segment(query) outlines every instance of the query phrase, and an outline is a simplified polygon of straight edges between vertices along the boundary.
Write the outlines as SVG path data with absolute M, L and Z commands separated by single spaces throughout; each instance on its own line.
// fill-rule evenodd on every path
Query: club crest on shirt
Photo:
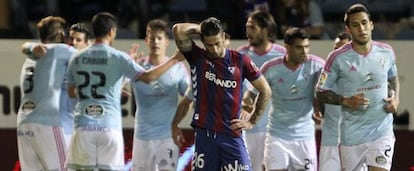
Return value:
M 375 158 L 375 162 L 380 165 L 385 165 L 387 163 L 387 159 L 383 156 L 378 156 Z
M 235 68 L 236 67 L 228 67 L 228 71 L 232 73 L 233 74 L 234 74 Z
M 326 72 L 322 72 L 320 76 L 318 85 L 321 87 L 324 86 L 326 81 L 328 77 L 328 74 Z
M 384 70 L 385 66 L 385 61 L 384 57 L 379 57 L 378 61 L 379 59 L 379 63 Z

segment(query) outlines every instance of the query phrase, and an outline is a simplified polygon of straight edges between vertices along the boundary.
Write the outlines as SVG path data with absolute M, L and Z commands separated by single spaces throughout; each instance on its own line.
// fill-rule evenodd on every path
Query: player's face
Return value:
M 207 36 L 203 38 L 203 43 L 206 49 L 207 54 L 211 57 L 214 58 L 224 57 L 225 53 L 225 47 L 224 42 L 225 36 L 224 38 L 224 33 L 219 33 L 219 34 L 212 36 Z
M 75 48 L 79 50 L 85 48 L 89 45 L 88 42 L 87 40 L 86 42 L 86 37 L 85 33 L 81 32 L 78 32 L 71 30 L 69 34 L 69 44 L 73 46 Z
M 147 46 L 149 50 L 149 56 L 160 56 L 165 55 L 166 49 L 169 43 L 169 40 L 165 32 L 161 30 L 153 30 L 149 29 L 147 32 L 147 35 L 145 39 Z
M 255 20 L 254 20 L 250 17 L 249 17 L 246 23 L 246 35 L 248 39 L 250 45 L 255 47 L 265 43 L 266 39 L 267 40 L 266 36 L 267 34 L 266 29 L 261 29 Z
M 296 65 L 299 64 L 304 63 L 306 59 L 310 49 L 310 46 L 309 39 L 295 39 L 291 45 L 287 45 L 286 48 L 288 55 L 290 63 L 291 62 Z
M 342 40 L 338 38 L 337 37 L 334 41 L 334 49 L 337 49 L 343 46 L 344 45 L 350 41 L 347 39 L 342 39 Z
M 360 44 L 358 45 L 363 45 L 367 44 L 371 39 L 372 37 L 372 31 L 374 27 L 372 22 L 369 18 L 366 12 L 359 12 L 348 16 L 350 17 L 349 18 L 349 24 L 347 27 L 348 30 L 351 35 L 353 43 Z

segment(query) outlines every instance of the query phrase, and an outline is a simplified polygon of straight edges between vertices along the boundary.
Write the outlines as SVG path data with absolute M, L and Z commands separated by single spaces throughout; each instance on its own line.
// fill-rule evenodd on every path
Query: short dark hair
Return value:
M 64 42 L 65 29 L 66 20 L 61 17 L 53 16 L 49 16 L 42 19 L 37 23 L 38 35 L 42 42 L 50 41 L 58 43 L 60 43 Z
M 213 36 L 218 35 L 218 34 L 223 32 L 223 29 L 220 22 L 221 21 L 214 17 L 210 17 L 204 20 L 200 23 L 201 38 L 203 41 L 204 37 L 210 36 Z
M 170 31 L 169 27 L 168 26 L 167 22 L 161 19 L 154 19 L 150 21 L 149 21 L 146 27 L 147 31 L 147 35 L 149 30 L 156 30 L 163 31 L 168 37 L 168 35 Z
M 345 39 L 350 41 L 351 39 L 352 41 L 351 35 L 349 33 L 345 32 L 341 32 L 337 34 L 336 38 L 340 39 L 341 40 L 345 40 Z
M 100 37 L 104 36 L 108 34 L 112 28 L 116 28 L 117 26 L 117 21 L 115 17 L 110 13 L 106 12 L 102 12 L 95 14 L 92 20 L 92 25 L 93 33 L 95 37 Z
M 76 23 L 72 25 L 71 24 L 70 30 L 73 31 L 83 33 L 85 34 L 85 41 L 87 41 L 91 38 L 93 38 L 93 36 L 90 31 L 89 27 L 84 23 Z
M 344 21 L 347 26 L 349 26 L 349 16 L 353 14 L 361 12 L 365 12 L 368 16 L 368 17 L 371 21 L 371 17 L 370 13 L 366 7 L 362 4 L 356 3 L 358 4 L 354 4 L 348 8 L 346 12 L 344 17 Z
M 256 21 L 260 28 L 265 29 L 265 27 L 268 31 L 268 36 L 270 40 L 274 41 L 276 38 L 276 28 L 277 26 L 275 21 L 272 15 L 268 12 L 261 10 L 256 10 L 249 14 L 249 18 L 254 19 L 252 20 Z
M 293 43 L 294 39 L 310 39 L 310 36 L 304 29 L 296 27 L 292 27 L 287 30 L 286 31 L 284 35 L 284 43 L 287 44 L 291 45 Z

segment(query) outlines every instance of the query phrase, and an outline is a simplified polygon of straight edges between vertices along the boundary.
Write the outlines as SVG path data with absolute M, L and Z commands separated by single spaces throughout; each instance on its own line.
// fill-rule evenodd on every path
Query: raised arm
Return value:
M 200 34 L 200 28 L 199 24 L 191 23 L 176 23 L 178 24 L 174 24 L 172 29 L 173 31 L 174 38 L 176 42 L 176 44 L 178 48 L 181 52 L 186 52 L 190 51 L 192 47 L 192 42 L 193 44 L 191 37 L 193 35 Z
M 21 47 L 22 53 L 26 55 L 28 55 L 32 54 L 37 57 L 41 57 L 45 55 L 47 51 L 47 49 L 45 45 L 41 43 L 39 43 L 25 42 Z

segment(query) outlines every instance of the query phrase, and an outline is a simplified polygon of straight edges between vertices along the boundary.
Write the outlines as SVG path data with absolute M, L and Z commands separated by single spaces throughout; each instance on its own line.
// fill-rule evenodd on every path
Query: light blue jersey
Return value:
M 144 140 L 156 140 L 160 139 L 171 138 L 171 123 L 177 107 L 178 99 L 178 95 L 183 96 L 190 83 L 190 77 L 187 68 L 183 62 L 175 65 L 162 74 L 160 78 L 148 84 L 140 81 L 132 83 L 132 87 L 137 107 L 135 114 L 135 137 Z M 155 67 L 150 64 L 147 56 L 141 64 L 146 70 Z
M 105 44 L 96 44 L 76 54 L 71 60 L 69 65 L 68 78 L 69 84 L 75 84 L 77 88 L 79 101 L 75 114 L 75 128 L 84 127 L 93 129 L 98 128 L 105 128 L 122 129 L 121 103 L 120 102 L 121 97 L 122 81 L 124 76 L 134 80 L 145 70 L 136 64 L 128 55 Z
M 312 55 L 308 55 L 306 61 L 294 70 L 288 68 L 284 62 L 285 57 L 272 59 L 264 64 L 261 69 L 263 74 L 267 80 L 272 90 L 272 99 L 271 103 L 273 108 L 270 112 L 268 128 L 270 135 L 286 140 L 303 141 L 314 140 L 314 122 L 312 118 L 313 110 L 313 103 L 316 83 L 320 73 L 324 64 L 324 60 L 322 58 Z
M 384 136 L 393 135 L 393 115 L 386 112 L 383 108 L 385 104 L 384 100 L 388 95 L 388 79 L 397 76 L 397 68 L 395 62 L 395 55 L 392 48 L 388 45 L 383 43 L 373 41 L 370 52 L 366 54 L 360 54 L 352 49 L 352 44 L 348 44 L 333 52 L 329 56 L 326 65 L 319 81 L 318 88 L 322 90 L 331 90 L 336 83 L 338 87 L 338 93 L 346 97 L 350 97 L 359 93 L 365 93 L 365 97 L 368 98 L 370 103 L 368 109 L 352 110 L 342 107 L 343 118 L 341 124 L 341 144 L 348 145 L 355 145 L 373 141 L 380 137 Z
M 44 57 L 37 59 L 32 56 L 26 59 L 25 63 L 23 65 L 20 78 L 20 82 L 22 94 L 22 102 L 19 108 L 17 123 L 19 125 L 25 123 L 35 123 L 53 126 L 62 126 L 61 119 L 59 112 L 60 99 L 62 87 L 67 68 L 68 61 L 72 55 L 76 50 L 70 46 L 63 44 L 45 44 L 48 50 Z
M 321 138 L 321 144 L 325 146 L 337 146 L 339 143 L 339 135 L 338 137 L 339 131 L 339 123 L 341 115 L 341 105 L 324 104 L 324 113 L 322 125 Z
M 278 57 L 282 57 L 286 53 L 286 49 L 282 46 L 277 44 L 272 44 L 272 48 L 268 51 L 262 54 L 258 54 L 254 51 L 254 47 L 247 45 L 242 46 L 238 48 L 238 51 L 243 54 L 247 54 L 252 60 L 256 65 L 257 67 L 261 67 L 264 63 L 274 58 Z M 246 133 L 263 132 L 267 131 L 266 130 L 266 126 L 268 122 L 269 111 L 271 106 L 269 103 L 265 111 L 262 115 L 258 122 L 256 123 L 252 129 L 248 130 L 246 130 Z

